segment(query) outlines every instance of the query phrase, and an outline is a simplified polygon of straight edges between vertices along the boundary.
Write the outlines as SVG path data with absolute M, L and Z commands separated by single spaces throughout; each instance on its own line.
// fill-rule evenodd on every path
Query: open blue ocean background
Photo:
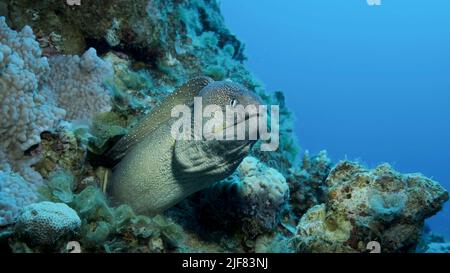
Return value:
M 326 148 L 334 161 L 346 158 L 360 161 L 371 167 L 383 162 L 388 162 L 401 172 L 420 172 L 450 189 L 450 0 L 382 0 L 382 6 L 369 6 L 365 0 L 222 0 L 222 7 L 227 25 L 246 45 L 247 65 L 270 91 L 284 90 L 288 104 L 297 115 L 296 130 L 302 148 L 314 153 Z M 450 203 L 445 209 L 428 221 L 433 230 L 450 238 Z

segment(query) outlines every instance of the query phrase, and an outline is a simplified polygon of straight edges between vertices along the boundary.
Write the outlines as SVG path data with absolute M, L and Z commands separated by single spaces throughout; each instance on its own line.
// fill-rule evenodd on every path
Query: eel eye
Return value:
M 237 99 L 231 99 L 230 102 L 230 106 L 235 107 L 238 103 Z

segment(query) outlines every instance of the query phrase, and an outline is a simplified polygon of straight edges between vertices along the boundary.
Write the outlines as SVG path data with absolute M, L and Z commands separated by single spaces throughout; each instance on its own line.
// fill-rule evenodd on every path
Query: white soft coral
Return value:
M 12 223 L 18 212 L 22 207 L 36 201 L 37 195 L 37 188 L 41 185 L 43 180 L 40 174 L 31 167 L 40 159 L 38 155 L 26 156 L 25 152 L 41 141 L 40 136 L 42 132 L 54 130 L 62 119 L 89 119 L 96 113 L 110 110 L 110 95 L 103 85 L 105 78 L 112 75 L 112 68 L 97 56 L 95 49 L 91 49 L 81 56 L 60 56 L 52 57 L 49 64 L 49 60 L 43 56 L 41 50 L 31 28 L 26 26 L 19 32 L 10 29 L 7 25 L 4 17 L 0 17 L 0 225 Z
M 103 83 L 106 78 L 112 77 L 113 73 L 112 66 L 97 56 L 95 49 L 91 48 L 81 56 L 56 56 L 50 58 L 51 72 L 47 82 L 50 90 L 56 95 L 58 105 L 67 111 L 67 118 L 71 120 L 91 120 L 95 113 L 111 111 L 111 98 L 108 90 Z
M 49 67 L 47 59 L 41 56 L 39 45 L 35 40 L 32 30 L 28 27 L 24 27 L 21 32 L 16 32 L 8 28 L 4 17 L 0 17 L 0 111 L 1 115 L 0 124 L 0 141 L 2 148 L 11 151 L 25 151 L 30 147 L 40 142 L 40 135 L 43 131 L 48 130 L 54 127 L 58 120 L 64 117 L 65 111 L 57 106 L 46 103 L 46 98 L 42 96 L 39 91 L 41 85 L 49 71 Z

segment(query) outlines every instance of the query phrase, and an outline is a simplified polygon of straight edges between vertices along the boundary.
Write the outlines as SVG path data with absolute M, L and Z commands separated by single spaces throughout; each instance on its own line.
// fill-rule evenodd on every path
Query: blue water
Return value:
M 297 115 L 296 130 L 302 148 L 315 152 L 326 149 L 334 160 L 345 159 L 358 159 L 372 167 L 382 162 L 388 162 L 401 172 L 420 172 L 440 182 L 450 190 L 450 0 L 382 0 L 382 6 L 370 6 L 363 0 L 223 0 L 221 4 L 228 27 L 246 44 L 247 65 L 266 85 L 268 90 L 284 90 L 288 103 Z M 428 222 L 435 231 L 450 237 L 450 204 L 444 210 Z

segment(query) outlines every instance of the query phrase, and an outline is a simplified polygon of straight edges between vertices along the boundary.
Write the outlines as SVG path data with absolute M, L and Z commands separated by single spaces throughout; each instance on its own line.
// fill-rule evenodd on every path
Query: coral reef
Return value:
M 426 253 L 450 253 L 450 243 L 432 243 L 428 245 L 428 250 L 427 248 Z
M 239 172 L 238 176 L 240 180 L 238 192 L 240 193 L 243 200 L 243 205 L 240 209 L 242 210 L 243 229 L 245 233 L 254 236 L 266 232 L 274 230 L 279 222 L 284 209 L 286 209 L 287 202 L 289 198 L 289 189 L 285 179 L 279 172 L 272 168 L 269 168 L 255 158 L 247 157 L 242 163 L 239 168 Z
M 110 110 L 110 97 L 108 91 L 103 88 L 103 81 L 112 75 L 111 67 L 97 56 L 95 49 L 90 49 L 81 56 L 54 56 L 48 61 L 46 57 L 42 57 L 42 53 L 31 28 L 27 26 L 20 32 L 13 31 L 6 25 L 4 17 L 0 17 L 1 74 L 0 83 L 4 92 L 0 93 L 0 104 L 3 116 L 0 126 L 2 136 L 1 140 L 2 148 L 19 152 L 23 152 L 32 146 L 40 142 L 40 134 L 53 128 L 57 125 L 58 121 L 66 117 L 70 119 L 91 119 L 93 114 Z
M 62 167 L 79 165 L 83 152 L 62 155 L 63 143 L 56 143 L 62 138 L 54 138 L 55 142 L 48 145 L 42 145 L 41 134 L 48 135 L 62 126 L 61 122 L 68 112 L 70 118 L 85 118 L 90 119 L 94 113 L 109 110 L 108 104 L 109 96 L 103 86 L 103 80 L 112 73 L 110 66 L 98 57 L 94 49 L 88 50 L 81 58 L 77 56 L 59 56 L 50 58 L 50 66 L 48 59 L 42 56 L 42 52 L 31 28 L 26 26 L 19 32 L 12 30 L 6 25 L 4 17 L 0 17 L 0 108 L 2 112 L 2 119 L 0 123 L 0 168 L 3 172 L 3 176 L 13 177 L 2 181 L 2 208 L 8 208 L 9 213 L 2 209 L 2 224 L 10 224 L 16 215 L 18 209 L 36 199 L 36 191 L 43 181 L 42 175 L 50 172 L 57 167 L 59 162 Z M 18 181 L 17 186 L 10 186 L 13 180 Z M 72 146 L 78 145 L 76 140 L 72 138 Z M 66 136 L 69 130 L 65 130 Z M 14 201 L 16 195 L 18 200 Z M 40 173 L 35 170 L 40 169 Z
M 47 200 L 64 203 L 74 209 L 81 219 L 81 226 L 77 238 L 83 247 L 84 251 L 107 252 L 164 252 L 170 249 L 176 249 L 181 246 L 181 240 L 183 232 L 181 227 L 166 217 L 160 215 L 152 218 L 145 216 L 136 215 L 128 205 L 122 205 L 118 207 L 111 207 L 108 203 L 103 193 L 97 186 L 95 182 L 80 189 L 76 182 L 75 177 L 64 171 L 57 171 L 52 174 L 46 187 L 42 188 L 42 197 Z M 90 180 L 97 180 L 94 176 Z
M 299 169 L 293 167 L 287 177 L 287 181 L 291 192 L 290 202 L 295 216 L 300 217 L 311 207 L 324 203 L 326 200 L 327 189 L 326 180 L 333 166 L 332 162 L 328 157 L 326 151 L 322 151 L 316 156 L 311 157 L 306 150 L 302 160 L 302 165 Z
M 96 115 L 93 120 L 89 132 L 92 136 L 88 137 L 89 143 L 88 149 L 95 154 L 102 154 L 108 147 L 108 142 L 112 139 L 119 138 L 127 134 L 128 130 L 127 131 L 128 124 L 127 120 L 120 115 L 115 112 L 109 112 Z
M 217 0 L 176 1 L 150 0 L 125 1 L 113 0 L 106 5 L 97 1 L 83 1 L 81 6 L 69 6 L 63 1 L 4 0 L 0 5 L 0 23 L 0 141 L 0 241 L 5 243 L 15 252 L 65 251 L 66 237 L 79 241 L 84 252 L 364 252 L 369 241 L 380 241 L 383 252 L 415 251 L 420 252 L 446 252 L 449 247 L 442 238 L 422 233 L 424 220 L 440 210 L 449 195 L 437 183 L 420 175 L 401 175 L 385 164 L 371 171 L 356 163 L 342 161 L 334 167 L 325 151 L 311 157 L 306 151 L 300 166 L 296 161 L 299 150 L 293 132 L 294 116 L 286 106 L 283 92 L 267 93 L 263 85 L 244 67 L 244 46 L 225 26 Z M 151 216 L 137 215 L 128 205 L 112 206 L 101 189 L 101 168 L 97 169 L 87 154 L 100 154 L 150 112 L 179 85 L 199 75 L 205 75 L 217 80 L 231 80 L 243 85 L 260 96 L 266 105 L 280 105 L 280 148 L 273 152 L 261 152 L 258 144 L 233 175 L 194 195 L 161 215 Z
M 66 110 L 68 120 L 91 120 L 96 113 L 103 112 L 107 112 L 111 110 L 111 99 L 109 90 L 106 89 L 104 85 L 105 80 L 113 76 L 112 66 L 98 57 L 94 48 L 90 48 L 80 57 L 76 55 L 72 56 L 59 55 L 48 58 L 51 69 L 48 79 L 46 83 L 56 97 L 58 106 Z
M 86 2 L 79 6 L 72 7 L 61 1 L 51 0 L 42 1 L 38 4 L 30 0 L 8 0 L 2 14 L 8 18 L 11 25 L 15 28 L 20 28 L 29 24 L 46 41 L 53 41 L 53 46 L 58 52 L 66 54 L 81 54 L 85 48 L 90 46 L 105 50 L 112 49 L 130 53 L 135 58 L 148 63 L 155 68 L 158 78 L 163 78 L 179 84 L 206 71 L 215 71 L 211 67 L 223 67 L 223 72 L 216 73 L 241 83 L 243 78 L 249 83 L 253 82 L 246 69 L 240 64 L 243 59 L 243 45 L 224 26 L 224 21 L 217 2 L 208 0 L 182 1 L 140 0 L 130 3 L 118 0 L 110 1 L 109 5 L 95 2 Z M 160 74 L 167 72 L 167 76 Z M 61 37 L 57 39 L 51 37 Z
M 85 166 L 86 147 L 87 140 L 82 141 L 88 129 L 83 127 L 79 128 L 72 124 L 65 124 L 68 126 L 58 126 L 51 132 L 43 132 L 41 135 L 41 142 L 37 148 L 36 146 L 36 151 L 39 155 L 38 159 L 33 165 L 33 169 L 37 171 L 44 179 L 48 179 L 51 173 L 55 170 L 60 169 L 71 170 L 73 175 L 80 176 L 84 173 L 89 166 Z
M 291 245 L 291 240 L 290 236 L 286 236 L 282 234 L 278 233 L 279 234 L 267 234 L 260 236 L 255 240 L 254 245 L 254 252 L 257 253 L 293 253 L 294 251 Z
M 289 189 L 285 179 L 279 172 L 272 168 L 268 167 L 257 159 L 253 157 L 246 157 L 234 175 L 222 181 L 217 183 L 203 192 L 197 205 L 197 213 L 200 222 L 209 226 L 219 228 L 223 230 L 241 230 L 248 238 L 256 238 L 258 235 L 273 231 L 279 223 L 282 215 L 287 209 L 289 194 Z
M 367 242 L 378 241 L 383 247 L 382 251 L 391 252 L 414 251 L 421 235 L 425 219 L 437 213 L 448 199 L 448 193 L 437 183 L 418 174 L 403 175 L 396 172 L 387 164 L 381 165 L 375 169 L 370 171 L 355 163 L 344 161 L 336 165 L 326 180 L 328 191 L 326 203 L 311 208 L 302 217 L 297 227 L 296 246 L 298 251 L 305 252 L 364 252 Z
M 40 88 L 49 71 L 49 66 L 46 58 L 41 57 L 41 51 L 30 27 L 24 27 L 21 32 L 16 32 L 8 28 L 4 17 L 0 17 L 0 107 L 2 114 L 0 122 L 0 167 L 2 179 L 0 179 L 1 187 L 1 225 L 9 224 L 13 221 L 22 206 L 27 205 L 36 200 L 35 192 L 38 185 L 42 183 L 41 176 L 29 167 L 37 160 L 31 156 L 25 156 L 24 152 L 32 146 L 40 142 L 40 134 L 44 131 L 50 129 L 65 115 L 65 111 L 53 105 L 48 105 L 45 96 Z
M 116 52 L 109 52 L 104 56 L 104 60 L 109 63 L 110 63 L 114 71 L 114 77 L 108 81 L 108 87 L 112 89 L 114 98 L 113 101 L 113 110 L 127 117 L 139 116 L 150 112 L 173 88 L 167 85 L 158 83 L 160 82 L 153 79 L 148 70 L 142 67 L 135 70 L 133 67 L 133 63 L 127 55 Z
M 8 28 L 4 17 L 0 17 L 0 67 L 1 71 L 0 78 L 0 84 L 2 92 L 0 94 L 0 105 L 2 113 L 2 118 L 0 122 L 1 135 L 0 142 L 3 149 L 18 151 L 25 151 L 30 147 L 40 142 L 40 135 L 43 131 L 51 129 L 56 123 L 60 119 L 64 116 L 65 111 L 53 105 L 47 104 L 47 99 L 44 93 L 40 88 L 49 72 L 49 67 L 47 58 L 41 56 L 41 51 L 30 27 L 24 27 L 21 32 L 16 32 Z
M 122 105 L 122 111 L 133 112 L 138 117 L 155 105 L 155 93 L 166 93 L 174 87 L 200 75 L 210 76 L 215 80 L 231 79 L 258 93 L 268 105 L 275 104 L 280 105 L 280 149 L 275 152 L 258 152 L 257 146 L 253 154 L 286 176 L 299 149 L 292 131 L 293 121 L 292 113 L 286 108 L 282 91 L 273 94 L 266 93 L 261 83 L 252 76 L 244 66 L 243 44 L 226 28 L 217 2 L 208 0 L 183 1 L 139 0 L 131 4 L 120 1 L 112 1 L 109 6 L 93 2 L 85 3 L 79 6 L 71 7 L 62 2 L 53 0 L 40 1 L 39 5 L 30 0 L 8 0 L 4 11 L 12 26 L 17 28 L 26 25 L 31 25 L 36 32 L 41 34 L 40 40 L 56 40 L 50 37 L 60 36 L 55 46 L 63 54 L 81 54 L 85 48 L 91 46 L 102 52 L 113 50 L 117 52 L 125 52 L 138 63 L 145 62 L 146 73 L 128 73 L 126 62 L 117 58 L 105 57 L 115 65 L 115 78 L 121 74 L 123 79 L 115 82 L 115 86 L 121 98 L 129 102 L 126 106 Z M 123 88 L 123 83 L 128 84 L 139 77 L 138 82 L 142 82 L 142 75 L 151 81 L 145 82 L 151 90 L 145 90 L 139 94 L 135 92 L 127 92 L 127 88 Z M 103 16 L 93 16 L 92 9 Z M 151 107 L 141 107 L 142 103 Z
M 81 225 L 81 221 L 76 212 L 65 204 L 61 203 L 54 203 L 45 201 L 45 202 L 35 203 L 24 207 L 22 212 L 18 218 L 15 228 L 18 235 L 24 238 L 32 244 L 41 245 L 49 245 L 54 244 L 58 240 L 65 236 L 69 236 L 77 231 Z
M 426 223 L 424 229 L 424 230 L 420 240 L 417 246 L 416 252 L 419 253 L 450 253 L 449 242 L 447 242 L 443 236 L 439 234 L 434 233 Z
M 285 98 L 283 93 L 278 91 L 273 93 L 267 93 L 261 89 L 256 90 L 266 105 L 275 105 L 279 106 L 279 148 L 275 151 L 261 151 L 260 146 L 262 142 L 258 143 L 252 151 L 253 155 L 266 163 L 270 167 L 277 169 L 279 171 L 286 177 L 289 173 L 291 168 L 293 168 L 300 148 L 299 147 L 296 138 L 293 133 L 294 119 L 293 113 L 287 107 L 285 103 Z M 268 117 L 270 118 L 271 112 Z
M 35 189 L 31 188 L 27 182 L 20 176 L 10 171 L 0 171 L 0 227 L 12 223 L 16 219 L 20 212 L 20 208 L 21 208 L 34 202 L 38 199 L 36 194 Z

